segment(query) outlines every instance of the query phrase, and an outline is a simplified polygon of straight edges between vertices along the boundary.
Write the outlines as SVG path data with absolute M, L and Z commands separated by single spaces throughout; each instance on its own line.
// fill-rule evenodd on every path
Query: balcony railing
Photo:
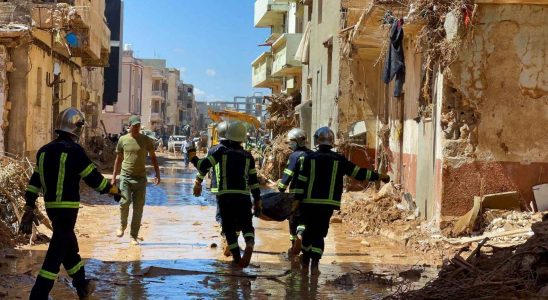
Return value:
M 302 65 L 300 61 L 293 59 L 296 53 L 299 45 L 302 38 L 302 33 L 297 33 L 291 34 L 285 33 L 273 43 L 272 47 L 273 55 L 272 72 L 272 76 L 278 77 L 297 74 L 301 72 L 301 67 Z
M 255 0 L 254 21 L 255 27 L 268 27 L 283 24 L 283 13 L 288 11 L 288 3 L 283 3 L 277 2 L 273 0 Z
M 165 92 L 160 90 L 153 90 L 152 92 L 152 96 L 155 97 L 165 98 Z
M 273 78 L 271 74 L 272 66 L 272 56 L 270 52 L 263 52 L 252 64 L 252 83 L 253 87 L 258 88 L 269 88 L 277 86 L 281 82 L 279 79 Z

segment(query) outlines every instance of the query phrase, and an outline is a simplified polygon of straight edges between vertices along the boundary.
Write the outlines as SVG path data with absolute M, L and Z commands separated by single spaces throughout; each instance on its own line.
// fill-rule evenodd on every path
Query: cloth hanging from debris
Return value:
M 308 22 L 306 28 L 299 45 L 296 52 L 295 57 L 294 55 L 295 60 L 299 61 L 302 63 L 308 63 L 309 57 L 309 46 L 310 36 L 311 26 L 310 22 Z
M 403 40 L 404 36 L 403 25 L 403 20 L 393 21 L 390 33 L 390 45 L 385 60 L 382 78 L 385 83 L 388 84 L 395 78 L 395 82 L 394 97 L 400 97 L 405 79 L 405 66 L 404 57 Z

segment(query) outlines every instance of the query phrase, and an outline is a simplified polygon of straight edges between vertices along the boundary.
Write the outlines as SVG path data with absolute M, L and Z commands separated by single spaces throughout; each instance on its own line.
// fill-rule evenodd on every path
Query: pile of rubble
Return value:
M 271 129 L 274 137 L 277 137 L 284 134 L 290 130 L 291 128 L 298 127 L 298 121 L 294 113 L 295 100 L 292 96 L 288 96 L 280 94 L 276 94 L 271 96 L 267 96 L 264 98 L 270 102 L 267 108 L 267 114 L 266 118 L 265 123 L 267 129 Z
M 86 140 L 83 146 L 87 154 L 99 170 L 112 170 L 116 156 L 116 144 L 110 140 L 99 136 L 93 136 Z
M 548 295 L 548 240 L 548 217 L 544 220 L 533 224 L 532 229 L 534 235 L 521 245 L 503 248 L 486 245 L 488 238 L 479 243 L 465 260 L 459 253 L 444 265 L 437 278 L 418 290 L 410 291 L 402 289 L 386 299 L 546 299 Z
M 18 235 L 18 228 L 25 203 L 24 195 L 29 178 L 33 171 L 33 167 L 28 160 L 19 160 L 2 155 L 0 158 L 0 247 L 13 246 L 19 242 L 25 242 L 23 236 Z M 49 220 L 43 215 L 44 207 L 39 207 L 37 216 L 41 224 L 50 229 L 51 227 Z M 43 239 L 48 239 L 43 235 L 39 233 L 30 238 L 36 241 L 36 238 Z M 37 201 L 37 205 L 41 205 L 42 201 Z
M 264 161 L 258 170 L 258 174 L 261 180 L 265 182 L 271 181 L 275 181 L 281 178 L 283 174 L 285 168 L 291 151 L 285 142 L 285 133 L 277 137 L 267 146 L 262 154 Z

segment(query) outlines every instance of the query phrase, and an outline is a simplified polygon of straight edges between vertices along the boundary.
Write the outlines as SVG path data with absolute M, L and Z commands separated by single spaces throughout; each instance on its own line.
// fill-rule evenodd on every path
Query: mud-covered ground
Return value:
M 256 250 L 249 268 L 235 271 L 229 264 L 229 259 L 223 256 L 219 228 L 215 221 L 215 198 L 204 189 L 204 196 L 197 198 L 191 195 L 195 169 L 185 169 L 179 157 L 164 155 L 161 158 L 162 184 L 158 186 L 150 184 L 147 188 L 147 201 L 140 235 L 144 241 L 138 246 L 130 246 L 128 234 L 121 238 L 114 236 L 119 223 L 119 209 L 115 202 L 108 197 L 99 195 L 85 188 L 77 226 L 80 253 L 86 262 L 86 271 L 89 277 L 97 280 L 97 288 L 92 299 L 211 299 L 379 299 L 391 293 L 393 288 L 389 281 L 391 275 L 396 281 L 400 272 L 415 268 L 423 271 L 413 272 L 406 278 L 414 281 L 417 288 L 436 275 L 437 271 L 428 256 L 411 253 L 396 242 L 376 237 L 368 237 L 366 243 L 362 238 L 346 236 L 344 224 L 336 223 L 331 226 L 326 242 L 325 254 L 320 267 L 322 274 L 317 277 L 302 275 L 297 265 L 292 266 L 287 257 L 286 252 L 289 246 L 287 223 L 269 222 L 254 219 L 257 237 Z M 43 260 L 48 244 L 43 244 L 3 250 L 0 254 L 0 298 L 15 299 L 26 299 Z M 76 295 L 63 268 L 51 294 L 51 299 L 75 299 Z M 388 277 L 364 275 L 370 272 Z

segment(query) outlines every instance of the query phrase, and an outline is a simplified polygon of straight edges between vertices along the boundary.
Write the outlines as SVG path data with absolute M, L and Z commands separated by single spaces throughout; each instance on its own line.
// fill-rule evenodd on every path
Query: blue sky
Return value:
M 180 68 L 184 82 L 194 84 L 197 99 L 202 101 L 231 100 L 233 96 L 242 96 L 251 95 L 254 91 L 267 92 L 263 89 L 253 89 L 251 85 L 251 62 L 266 48 L 256 46 L 262 44 L 269 34 L 269 29 L 253 28 L 253 18 L 254 0 L 124 0 L 124 44 L 132 44 L 135 55 L 140 58 L 162 58 L 167 60 L 168 67 Z

